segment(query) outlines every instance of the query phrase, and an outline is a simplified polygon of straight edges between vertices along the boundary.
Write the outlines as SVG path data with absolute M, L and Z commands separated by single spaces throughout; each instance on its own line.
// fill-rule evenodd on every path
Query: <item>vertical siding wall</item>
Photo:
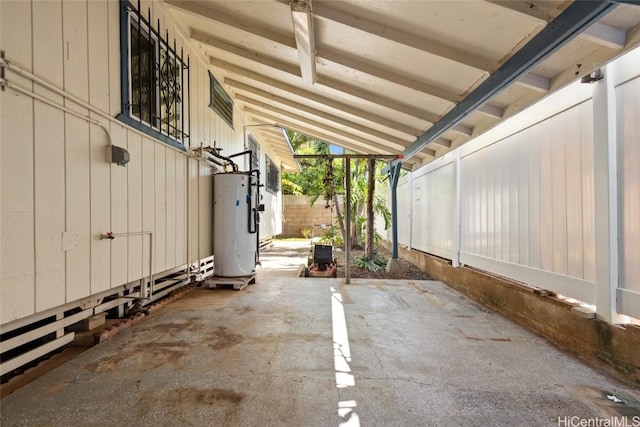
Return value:
M 261 201 L 265 206 L 265 211 L 261 214 L 260 221 L 260 228 L 259 239 L 264 239 L 276 236 L 282 233 L 283 213 L 283 199 L 281 179 L 282 175 L 282 171 L 280 171 L 280 179 L 278 187 L 280 189 L 275 193 L 268 190 L 264 186 L 261 190 L 262 197 Z M 260 157 L 259 163 L 262 185 L 266 182 L 266 155 L 273 161 L 277 163 L 279 156 L 274 152 L 269 150 L 269 147 L 265 144 L 261 144 Z
M 596 256 L 610 256 L 595 248 L 594 189 L 594 108 L 592 96 L 594 86 L 577 83 L 550 97 L 458 149 L 459 161 L 453 152 L 405 176 L 398 185 L 398 223 L 400 244 L 531 284 L 591 303 L 596 303 Z M 640 318 L 640 253 L 640 104 L 640 49 L 636 49 L 608 67 L 615 89 L 619 179 L 620 246 L 618 312 Z M 456 224 L 456 167 L 460 173 L 460 224 Z M 459 254 L 455 240 L 458 225 L 460 229 Z M 406 219 L 411 219 L 410 231 Z
M 100 234 L 153 231 L 154 272 L 158 273 L 212 255 L 212 169 L 196 159 L 53 93 L 8 70 L 7 79 L 50 100 L 101 122 L 110 130 L 112 143 L 129 151 L 131 159 L 126 168 L 107 163 L 106 151 L 109 141 L 103 129 L 30 97 L 17 94 L 10 89 L 0 94 L 1 114 L 1 293 L 0 322 L 5 323 L 149 276 L 149 236 L 133 236 L 101 241 Z M 12 61 L 113 118 L 120 113 L 120 64 L 119 5 L 117 1 L 8 1 L 0 2 L 1 48 Z M 213 141 L 227 153 L 239 152 L 243 146 L 241 111 L 235 111 L 237 123 L 233 130 L 208 108 L 209 86 L 207 67 L 166 16 L 161 4 L 143 1 L 142 11 L 152 8 L 152 20 L 160 19 L 162 25 L 191 58 L 191 136 L 188 146 L 213 145 Z

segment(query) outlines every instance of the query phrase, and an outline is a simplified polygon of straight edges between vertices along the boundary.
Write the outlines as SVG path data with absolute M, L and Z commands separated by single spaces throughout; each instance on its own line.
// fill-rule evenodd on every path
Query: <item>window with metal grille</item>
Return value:
M 250 166 L 251 170 L 255 170 L 259 169 L 259 144 L 255 138 L 250 134 L 248 136 L 248 145 L 247 149 L 252 151 L 252 163 Z
M 209 70 L 210 84 L 210 102 L 209 107 L 214 111 L 233 129 L 233 101 L 210 71 Z
M 265 156 L 266 160 L 266 189 L 272 192 L 276 193 L 279 191 L 280 171 L 278 166 L 267 156 Z
M 141 131 L 179 148 L 184 148 L 185 141 L 188 137 L 189 117 L 189 103 L 184 99 L 189 93 L 189 57 L 185 62 L 182 48 L 178 53 L 175 38 L 171 46 L 167 29 L 163 37 L 159 20 L 155 29 L 151 23 L 151 13 L 149 9 L 146 20 L 141 14 L 139 1 L 137 9 L 126 0 L 121 0 L 121 80 L 122 112 L 118 118 Z M 188 88 L 185 92 L 185 81 Z

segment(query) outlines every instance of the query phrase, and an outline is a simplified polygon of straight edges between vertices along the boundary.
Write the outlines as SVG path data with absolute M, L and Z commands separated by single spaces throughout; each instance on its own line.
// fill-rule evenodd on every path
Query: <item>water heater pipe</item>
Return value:
M 220 148 L 204 147 L 206 148 L 202 148 L 211 155 L 225 161 L 232 166 L 232 168 L 234 172 L 238 172 L 238 165 L 229 157 L 219 154 Z

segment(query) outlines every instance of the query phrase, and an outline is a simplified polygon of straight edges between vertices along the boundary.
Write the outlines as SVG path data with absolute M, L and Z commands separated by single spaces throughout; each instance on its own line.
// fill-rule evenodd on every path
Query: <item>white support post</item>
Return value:
M 117 315 L 119 319 L 123 319 L 125 316 L 125 307 L 126 303 L 124 304 L 122 304 L 118 305 L 117 310 Z M 124 293 L 125 292 L 121 291 L 117 294 L 119 298 L 120 298 L 124 297 Z
M 62 328 L 56 330 L 56 339 L 62 338 L 64 335 L 64 327 L 60 327 Z M 63 319 L 64 319 L 64 313 L 59 313 L 57 314 L 56 315 L 56 320 L 59 321 Z
M 452 266 L 456 268 L 460 267 L 460 254 L 461 232 L 461 167 L 460 150 L 455 150 L 455 195 L 454 218 L 454 237 L 452 259 Z
M 414 213 L 413 179 L 413 172 L 409 172 L 408 176 L 409 198 L 409 207 L 408 211 L 409 216 L 408 221 L 409 219 L 409 231 L 408 250 L 411 250 L 413 247 L 413 225 Z
M 595 261 L 595 289 L 596 313 L 599 318 L 610 323 L 621 323 L 623 319 L 617 312 L 616 293 L 619 281 L 619 226 L 618 222 L 619 214 L 617 141 L 617 128 L 615 89 L 613 81 L 613 65 L 609 64 L 603 70 L 604 78 L 594 84 L 593 99 L 593 136 L 595 245 L 596 254 Z

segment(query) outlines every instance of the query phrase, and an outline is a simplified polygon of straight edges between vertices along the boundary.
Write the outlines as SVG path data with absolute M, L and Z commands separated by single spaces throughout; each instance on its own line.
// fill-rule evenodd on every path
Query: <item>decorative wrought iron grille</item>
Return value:
M 184 96 L 190 93 L 189 58 L 185 61 L 182 47 L 178 53 L 175 37 L 170 45 L 168 30 L 162 35 L 159 19 L 155 30 L 151 24 L 151 13 L 149 9 L 146 20 L 141 14 L 139 0 L 137 10 L 126 0 L 121 0 L 121 49 L 123 57 L 122 62 L 122 113 L 119 118 L 131 125 L 174 146 L 183 148 L 190 131 L 190 107 Z M 185 91 L 185 78 L 187 87 Z

